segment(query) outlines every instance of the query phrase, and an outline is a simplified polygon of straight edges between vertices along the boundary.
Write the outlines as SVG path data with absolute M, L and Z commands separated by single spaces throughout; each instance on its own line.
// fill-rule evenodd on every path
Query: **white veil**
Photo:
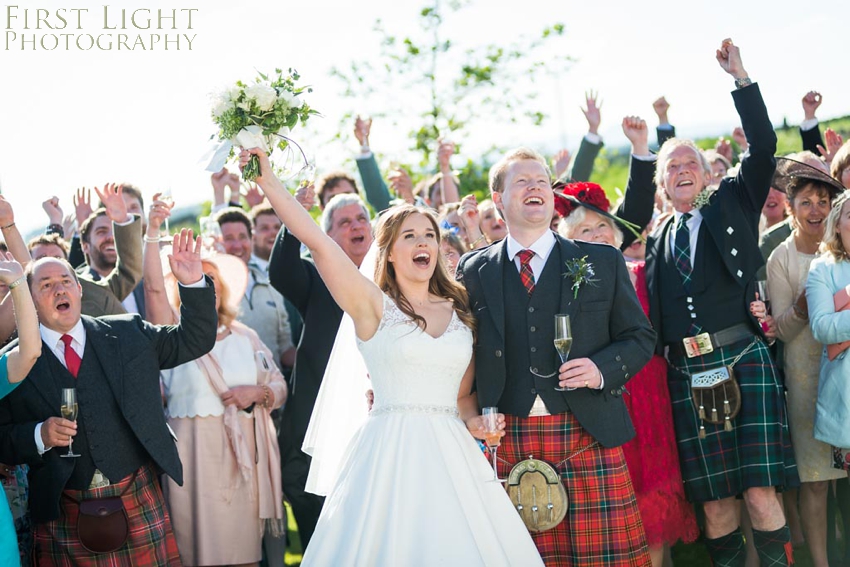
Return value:
M 370 387 L 368 372 L 356 343 L 356 336 L 352 318 L 344 312 L 331 352 L 302 447 L 303 451 L 312 457 L 311 464 L 305 490 L 323 496 L 328 494 L 333 487 L 342 466 L 342 461 L 354 436 L 368 417 L 368 407 L 365 393 Z M 373 282 L 378 247 L 373 243 L 360 266 L 360 272 Z

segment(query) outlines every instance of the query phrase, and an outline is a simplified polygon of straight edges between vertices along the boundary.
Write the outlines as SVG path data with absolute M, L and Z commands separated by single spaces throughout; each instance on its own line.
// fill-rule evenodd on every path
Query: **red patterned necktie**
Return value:
M 71 346 L 71 341 L 74 339 L 69 335 L 63 333 L 61 340 L 65 345 L 64 354 L 66 366 L 70 373 L 76 378 L 81 364 L 81 358 Z
M 535 254 L 531 249 L 525 249 L 516 254 L 520 259 L 520 278 L 529 295 L 533 293 L 535 286 L 535 278 L 530 263 Z

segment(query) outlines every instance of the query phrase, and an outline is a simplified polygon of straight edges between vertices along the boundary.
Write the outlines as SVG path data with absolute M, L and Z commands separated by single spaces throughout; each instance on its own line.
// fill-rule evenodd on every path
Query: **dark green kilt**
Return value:
M 727 433 L 722 426 L 704 422 L 706 436 L 703 440 L 698 437 L 700 421 L 691 393 L 688 373 L 694 373 L 730 364 L 753 340 L 747 339 L 703 356 L 690 359 L 672 358 L 668 374 L 668 383 L 673 410 L 674 424 L 686 497 L 693 502 L 711 501 L 741 494 L 748 488 L 773 486 L 779 489 L 793 488 L 800 484 L 790 436 L 782 380 L 765 343 L 760 339 L 733 367 L 741 392 L 741 411 L 733 421 L 733 430 Z

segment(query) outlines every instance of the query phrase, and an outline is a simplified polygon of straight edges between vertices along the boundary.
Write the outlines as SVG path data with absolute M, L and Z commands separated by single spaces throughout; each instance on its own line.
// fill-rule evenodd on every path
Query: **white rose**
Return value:
M 242 93 L 242 87 L 237 85 L 233 85 L 228 89 L 226 93 L 230 100 L 233 101 L 237 101 Z
M 245 94 L 247 98 L 255 101 L 259 109 L 264 112 L 272 109 L 275 103 L 277 96 L 277 91 L 273 88 L 269 86 L 261 84 L 256 84 L 250 86 L 245 89 Z
M 226 93 L 219 93 L 213 100 L 212 108 L 212 112 L 213 116 L 217 118 L 221 117 L 224 113 L 232 108 L 233 104 L 229 97 Z
M 287 108 L 299 107 L 296 103 L 296 97 L 291 92 L 286 90 L 282 90 L 279 95 L 279 98 L 285 101 Z

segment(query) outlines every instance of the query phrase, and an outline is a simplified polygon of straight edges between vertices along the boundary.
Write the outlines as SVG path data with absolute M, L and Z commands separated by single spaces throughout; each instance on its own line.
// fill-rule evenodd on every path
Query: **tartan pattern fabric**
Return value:
M 520 259 L 520 278 L 529 295 L 533 293 L 535 286 L 535 277 L 531 267 L 530 263 L 535 254 L 531 249 L 525 249 L 516 254 Z
M 79 355 L 71 346 L 72 339 L 74 338 L 67 334 L 63 334 L 60 339 L 64 344 L 64 356 L 66 364 L 66 367 L 74 378 L 77 377 L 81 363 L 81 359 Z
M 560 473 L 569 497 L 569 507 L 566 518 L 556 528 L 531 535 L 547 567 L 574 566 L 644 566 L 650 564 L 644 531 L 622 449 L 618 447 L 610 448 L 595 445 L 564 462 L 567 457 L 595 443 L 594 438 L 583 429 L 571 412 L 543 417 L 525 418 L 506 415 L 506 434 L 498 451 L 499 477 L 506 478 L 512 467 L 530 456 L 548 462 Z
M 154 567 L 163 566 L 178 567 L 182 565 L 168 514 L 159 484 L 152 467 L 146 465 L 140 468 L 134 484 L 122 498 L 129 522 L 129 541 L 116 552 L 105 554 L 94 554 L 86 551 L 78 541 L 76 525 L 79 512 L 79 505 L 66 497 L 61 498 L 62 515 L 56 520 L 35 525 L 33 560 L 35 565 L 62 567 Z M 103 488 L 81 491 L 65 491 L 77 499 L 86 499 L 118 496 L 130 481 L 132 475 L 119 482 Z
M 728 364 L 750 344 L 749 340 L 742 341 L 700 357 L 672 359 L 668 372 L 668 382 L 686 497 L 692 502 L 704 502 L 738 495 L 750 487 L 794 488 L 800 483 L 791 442 L 782 380 L 765 343 L 756 338 L 756 344 L 734 367 L 733 371 L 741 391 L 741 411 L 732 422 L 734 431 L 726 432 L 723 426 L 703 422 L 706 434 L 704 439 L 699 438 L 700 419 L 691 394 L 689 377 L 676 369 L 689 373 L 695 373 Z
M 760 558 L 762 567 L 788 567 L 794 563 L 792 546 L 789 527 L 787 525 L 773 531 L 762 531 L 753 529 L 753 542 Z
M 716 538 L 705 538 L 704 541 L 712 563 L 713 567 L 744 567 L 746 563 L 746 554 L 744 537 L 739 527 L 727 535 Z
M 690 290 L 690 284 L 692 276 L 692 269 L 690 243 L 690 231 L 687 222 L 692 216 L 690 213 L 684 213 L 680 218 L 676 231 L 674 243 L 674 248 L 675 252 L 674 257 L 676 267 L 682 278 L 682 282 L 686 290 Z

